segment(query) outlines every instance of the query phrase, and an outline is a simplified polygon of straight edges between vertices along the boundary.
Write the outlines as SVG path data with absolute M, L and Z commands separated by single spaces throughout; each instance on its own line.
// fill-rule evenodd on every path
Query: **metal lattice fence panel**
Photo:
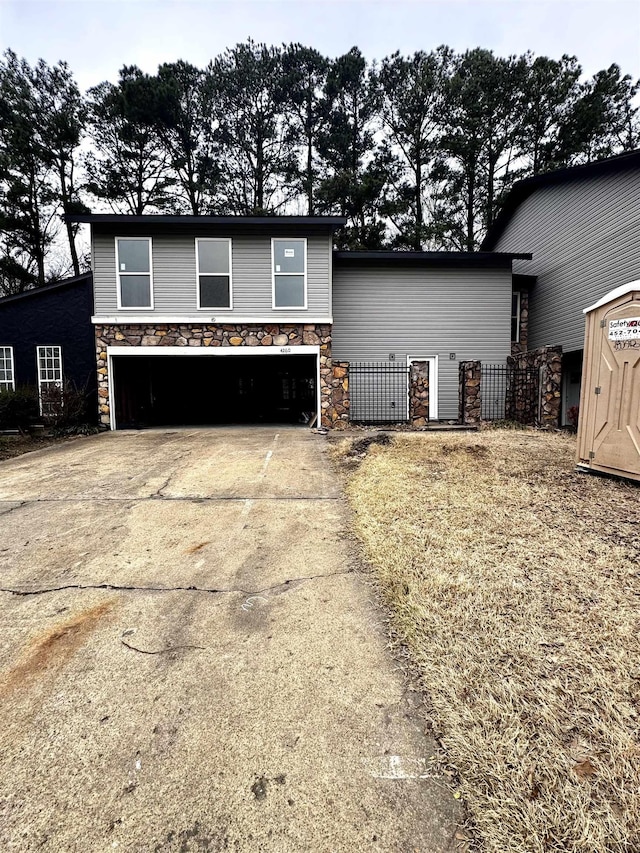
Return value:
M 354 422 L 369 423 L 396 423 L 408 421 L 408 392 L 409 370 L 408 366 L 387 362 L 375 363 L 351 362 L 349 366 L 350 420 Z
M 487 421 L 508 420 L 530 425 L 539 423 L 540 392 L 539 387 L 539 370 L 534 368 L 519 368 L 505 364 L 481 364 L 481 401 L 482 419 Z

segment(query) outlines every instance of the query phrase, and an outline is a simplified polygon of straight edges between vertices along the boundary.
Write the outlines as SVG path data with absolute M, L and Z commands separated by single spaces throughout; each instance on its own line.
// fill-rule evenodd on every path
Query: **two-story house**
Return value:
M 405 366 L 416 360 L 427 365 L 430 419 L 455 420 L 458 415 L 458 361 L 477 359 L 502 363 L 511 350 L 513 253 L 333 252 L 333 233 L 345 221 L 338 217 L 233 217 L 92 214 L 72 216 L 74 222 L 90 223 L 100 421 L 111 429 L 137 425 L 286 422 L 340 426 L 349 421 L 349 399 L 345 363 L 363 362 Z M 409 395 L 405 370 L 403 384 L 388 392 L 377 387 L 363 393 L 392 394 L 399 420 L 406 417 Z
M 557 344 L 563 347 L 563 421 L 567 423 L 567 411 L 579 402 L 585 326 L 583 311 L 611 291 L 640 278 L 640 150 L 608 159 L 538 175 L 516 183 L 505 200 L 501 213 L 480 247 L 486 251 L 526 251 L 532 253 L 532 259 L 517 259 L 514 265 L 515 278 L 521 286 L 524 315 L 528 322 L 528 349 Z

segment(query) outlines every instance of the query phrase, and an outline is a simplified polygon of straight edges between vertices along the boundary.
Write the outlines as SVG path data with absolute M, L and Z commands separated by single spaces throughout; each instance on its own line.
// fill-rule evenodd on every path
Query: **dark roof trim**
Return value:
M 92 284 L 92 272 L 89 271 L 78 276 L 72 277 L 38 287 L 32 288 L 23 292 L 6 296 L 0 298 L 0 307 L 8 303 L 27 298 L 34 297 L 60 289 L 62 289 L 87 282 Z
M 346 225 L 346 218 L 334 216 L 208 216 L 151 214 L 139 216 L 123 214 L 68 214 L 63 217 L 67 222 L 114 225 L 165 225 L 190 227 L 194 225 L 261 227 L 270 226 L 321 227 L 334 229 Z
M 351 265 L 356 264 L 369 266 L 376 265 L 450 267 L 484 268 L 509 267 L 514 259 L 531 260 L 532 254 L 526 254 L 479 252 L 426 252 L 404 251 L 336 251 L 334 255 L 334 264 L 339 265 Z
M 514 290 L 518 290 L 531 289 L 537 282 L 537 275 L 513 274 L 512 281 Z
M 599 161 L 545 173 L 533 176 L 517 182 L 507 195 L 501 209 L 500 213 L 486 235 L 480 247 L 482 251 L 491 251 L 498 241 L 515 211 L 532 193 L 541 188 L 560 184 L 570 181 L 586 179 L 619 172 L 633 168 L 640 168 L 640 149 Z

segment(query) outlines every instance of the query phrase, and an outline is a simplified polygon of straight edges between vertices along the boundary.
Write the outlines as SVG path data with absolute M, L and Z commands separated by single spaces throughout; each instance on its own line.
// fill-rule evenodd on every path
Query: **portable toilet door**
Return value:
M 586 322 L 583 376 L 579 414 L 577 459 L 579 470 L 605 473 L 640 481 L 640 279 L 613 290 L 593 306 L 585 310 Z

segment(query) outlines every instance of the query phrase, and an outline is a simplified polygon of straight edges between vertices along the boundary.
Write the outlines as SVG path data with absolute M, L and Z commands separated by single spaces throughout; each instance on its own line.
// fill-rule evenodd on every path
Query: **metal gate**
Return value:
M 409 366 L 390 362 L 351 362 L 349 366 L 350 416 L 351 422 L 372 423 L 406 423 L 409 419 L 408 406 Z
M 481 400 L 482 420 L 492 421 L 501 420 L 513 421 L 528 425 L 537 425 L 540 421 L 540 370 L 536 368 L 519 368 L 506 364 L 481 364 Z

